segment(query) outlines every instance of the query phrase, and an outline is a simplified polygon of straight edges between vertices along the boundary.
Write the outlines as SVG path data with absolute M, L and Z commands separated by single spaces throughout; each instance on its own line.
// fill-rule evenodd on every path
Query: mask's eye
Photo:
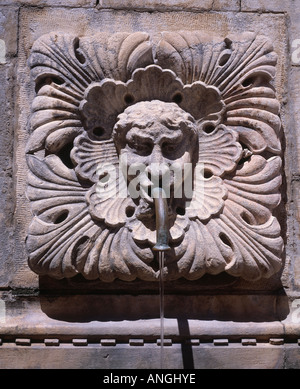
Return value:
M 162 145 L 162 153 L 167 157 L 171 157 L 175 156 L 175 155 L 180 149 L 180 141 L 176 142 L 164 142 Z
M 152 151 L 153 147 L 153 145 L 152 144 L 147 142 L 148 143 L 142 143 L 137 146 L 137 150 L 139 154 L 144 155 L 150 155 Z
M 175 152 L 178 146 L 174 144 L 165 144 L 167 145 L 163 145 L 163 151 L 168 153 Z
M 133 139 L 128 141 L 128 145 L 133 152 L 139 155 L 146 156 L 151 154 L 153 148 L 153 144 L 150 142 L 145 141 L 140 139 L 135 138 Z

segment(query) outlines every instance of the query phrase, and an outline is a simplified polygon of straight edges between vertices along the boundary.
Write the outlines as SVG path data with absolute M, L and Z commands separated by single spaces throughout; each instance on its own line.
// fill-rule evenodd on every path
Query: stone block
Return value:
M 228 339 L 214 339 L 213 342 L 214 346 L 228 346 L 229 342 L 228 343 Z
M 273 0 L 274 1 L 262 0 L 242 0 L 241 3 L 241 11 L 252 11 L 273 12 L 286 12 L 289 7 L 289 1 Z
M 17 347 L 9 344 L 1 346 L 1 358 L 0 367 L 5 368 L 34 369 L 48 368 L 80 369 L 86 368 L 95 369 L 159 369 L 160 365 L 161 349 L 155 344 L 148 343 L 143 347 L 134 347 L 123 344 L 108 349 L 91 345 L 91 347 L 74 348 L 67 345 L 63 347 L 47 348 L 42 344 L 33 344 L 29 347 Z M 181 344 L 175 344 L 165 348 L 162 364 L 163 369 L 270 369 L 299 368 L 299 347 L 291 344 L 287 349 L 283 346 L 276 347 L 266 344 L 261 344 L 255 347 L 246 347 L 236 344 L 224 347 L 216 347 L 210 344 L 206 344 L 187 350 L 183 349 Z M 195 375 L 200 374 L 195 371 Z M 138 370 L 135 374 L 139 374 Z
M 285 347 L 285 368 L 288 369 L 300 369 L 300 347 L 298 346 L 293 347 L 292 345 L 286 344 Z
M 294 287 L 299 288 L 300 286 L 300 246 L 299 242 L 300 232 L 300 181 L 298 181 L 298 175 L 293 180 L 293 199 L 294 201 L 291 206 L 291 210 L 293 213 L 290 218 L 289 222 L 293 227 L 292 234 L 293 244 L 292 249 L 290 254 L 292 267 L 292 275 L 293 283 Z
M 66 8 L 73 7 L 71 8 L 80 7 L 91 7 L 95 5 L 95 0 L 15 0 L 14 3 L 15 5 L 26 6 L 35 7 L 33 6 L 43 7 L 41 6 L 58 7 L 68 7 Z M 0 5 L 12 5 L 12 1 L 10 0 L 0 0 Z
M 294 2 L 290 2 L 290 6 L 287 15 L 287 22 L 289 30 L 289 39 L 291 47 L 290 48 L 290 53 L 292 61 L 291 64 L 293 66 L 299 66 L 300 64 L 299 46 L 300 34 L 300 10 L 299 5 L 294 5 Z M 296 62 L 296 64 L 294 60 L 295 50 L 299 49 L 298 50 L 297 53 Z
M 172 346 L 172 339 L 163 339 L 163 344 L 164 348 L 166 346 Z M 157 339 L 157 345 L 160 346 L 161 346 L 162 342 L 161 343 L 161 339 Z
M 5 49 L 6 57 L 7 62 L 11 57 L 16 56 L 17 52 L 17 46 L 18 38 L 17 40 L 18 24 L 18 7 L 4 7 L 0 9 L 0 40 L 4 41 L 5 45 L 1 47 Z M 0 57 L 1 58 L 1 52 Z M 1 59 L 0 63 L 1 65 Z
M 284 343 L 284 339 L 282 338 L 270 338 L 269 341 L 270 344 L 273 345 L 283 345 Z
M 50 347 L 55 346 L 59 346 L 60 344 L 60 343 L 59 339 L 45 339 L 44 342 L 45 346 L 49 346 Z
M 72 342 L 73 345 L 76 346 L 87 346 L 88 344 L 87 339 L 73 339 Z
M 15 344 L 18 346 L 30 346 L 31 344 L 31 340 L 27 338 L 18 338 L 15 340 Z
M 100 342 L 101 346 L 116 346 L 116 340 L 111 338 L 109 339 L 101 339 Z
M 144 346 L 144 339 L 139 338 L 141 339 L 129 339 L 129 345 L 132 346 Z
M 235 11 L 239 10 L 239 1 L 237 0 L 229 1 L 231 0 L 218 0 L 214 1 L 210 0 L 205 0 L 200 2 L 196 0 L 165 0 L 167 1 L 159 0 L 153 0 L 155 1 L 147 0 L 142 1 L 136 0 L 129 0 L 125 1 L 117 0 L 101 0 L 97 2 L 97 9 L 103 9 L 107 8 L 112 9 L 141 10 L 162 11 L 166 11 L 170 10 L 175 11 L 208 11 L 212 10 L 229 11 Z
M 0 185 L 1 189 L 0 202 L 0 244 L 1 248 L 0 267 L 0 283 L 1 287 L 8 286 L 11 280 L 14 268 L 13 257 L 13 217 L 15 198 L 14 193 L 13 170 L 14 127 L 16 123 L 15 105 L 16 79 L 16 61 L 15 57 L 17 53 L 18 15 L 17 8 L 13 7 L 8 7 L 0 10 L 0 83 L 1 87 L 0 102 L 1 132 L 0 130 L 0 164 L 1 168 L 0 177 Z
M 245 338 L 247 339 L 242 339 L 241 342 L 243 346 L 256 346 L 257 344 L 256 339 L 255 339 Z

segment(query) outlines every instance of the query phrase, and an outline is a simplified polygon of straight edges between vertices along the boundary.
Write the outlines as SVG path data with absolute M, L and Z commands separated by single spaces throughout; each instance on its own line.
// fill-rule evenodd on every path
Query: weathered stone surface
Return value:
M 99 345 L 90 345 L 86 347 L 75 347 L 68 345 L 48 349 L 42 344 L 36 344 L 29 347 L 13 347 L 9 345 L 1 345 L 1 368 L 16 368 L 23 369 L 30 368 L 34 369 L 47 368 L 81 369 L 85 368 L 96 369 L 160 369 L 160 347 L 155 344 L 146 344 L 142 347 L 137 346 L 121 345 L 114 347 L 99 347 Z M 259 369 L 270 369 L 299 368 L 299 349 L 297 345 L 277 346 L 262 344 L 255 347 L 247 347 L 237 344 L 229 346 L 215 346 L 211 344 L 203 344 L 199 346 L 193 346 L 189 350 L 183 349 L 181 344 L 175 344 L 164 348 L 163 369 L 246 369 L 250 368 Z
M 292 1 L 289 4 L 289 8 L 287 12 L 287 22 L 289 30 L 289 37 L 290 47 L 289 54 L 291 57 L 292 61 L 291 65 L 294 66 L 300 66 L 300 60 L 299 55 L 298 53 L 297 56 L 297 60 L 295 63 L 293 59 L 295 58 L 292 56 L 296 54 L 294 52 L 297 48 L 299 54 L 299 50 L 300 28 L 299 29 L 300 21 L 300 10 L 298 5 L 294 5 Z
M 242 31 L 241 26 L 246 25 L 260 33 L 267 33 L 273 39 L 275 51 L 280 54 L 285 51 L 285 41 L 281 38 L 285 33 L 284 17 L 263 15 L 256 18 L 249 14 L 236 14 L 228 12 L 224 14 L 195 14 L 186 12 L 174 13 L 158 13 L 154 18 L 154 14 L 117 11 L 112 12 L 106 11 L 96 12 L 88 9 L 83 13 L 77 9 L 70 9 L 66 11 L 68 16 L 68 24 L 65 24 L 65 18 L 59 10 L 54 8 L 34 9 L 24 9 L 20 13 L 20 57 L 18 74 L 20 87 L 20 100 L 24 108 L 20 116 L 20 122 L 21 130 L 19 134 L 16 152 L 16 165 L 18 169 L 17 200 L 16 215 L 20 221 L 18 225 L 19 229 L 16 244 L 16 261 L 19 261 L 17 271 L 14 276 L 17 285 L 34 285 L 32 274 L 24 260 L 24 241 L 30 218 L 30 213 L 27 200 L 24 194 L 27 173 L 22 156 L 23 151 L 28 138 L 28 133 L 26 129 L 30 110 L 30 103 L 34 96 L 34 88 L 28 76 L 28 70 L 26 62 L 29 56 L 32 44 L 39 36 L 55 29 L 72 34 L 75 28 L 79 35 L 86 35 L 93 31 L 98 31 L 99 22 L 102 29 L 110 34 L 116 31 L 133 31 L 138 30 L 140 25 L 144 26 L 145 31 L 155 34 L 166 29 L 172 30 L 176 22 L 176 29 L 185 29 L 187 24 L 192 30 L 202 28 L 211 33 L 217 29 L 227 35 L 229 31 Z M 279 55 L 277 69 L 276 85 L 279 101 L 281 101 L 283 88 L 283 72 L 285 64 L 283 56 Z M 77 24 L 80 17 L 81 23 Z
M 33 7 L 35 6 L 64 7 L 68 8 L 70 7 L 74 8 L 75 7 L 91 7 L 95 5 L 96 0 L 15 0 L 13 1 L 14 5 L 27 6 Z M 10 0 L 0 0 L 0 6 L 3 5 L 12 5 L 12 1 Z
M 131 289 L 131 283 L 116 282 L 119 296 L 113 295 L 113 284 L 74 279 L 46 281 L 38 277 L 28 268 L 24 242 L 31 216 L 25 190 L 27 183 L 27 170 L 23 152 L 29 136 L 28 119 L 30 115 L 30 104 L 34 97 L 34 82 L 29 76 L 27 62 L 34 41 L 52 31 L 71 34 L 77 33 L 80 38 L 104 31 L 108 33 L 144 31 L 159 40 L 160 31 L 205 30 L 211 37 L 217 30 L 219 36 L 224 37 L 231 33 L 240 34 L 246 29 L 268 36 L 272 41 L 278 57 L 275 85 L 277 98 L 281 105 L 280 111 L 284 135 L 284 183 L 281 189 L 284 205 L 276 212 L 286 245 L 286 262 L 282 277 L 284 287 L 279 294 L 280 278 L 254 282 L 216 276 L 204 277 L 195 282 L 170 281 L 167 286 L 166 311 L 166 335 L 174 344 L 166 349 L 166 368 L 234 368 L 238 367 L 299 368 L 300 358 L 299 335 L 300 305 L 299 198 L 300 194 L 299 181 L 299 92 L 300 86 L 298 57 L 292 55 L 300 46 L 296 41 L 300 38 L 300 13 L 295 1 L 230 1 L 226 0 L 204 1 L 157 1 L 35 0 L 0 0 L 0 81 L 1 89 L 0 106 L 1 128 L 0 137 L 1 187 L 0 206 L 2 214 L 0 218 L 0 289 L 14 288 L 14 294 L 1 295 L 0 306 L 0 367 L 61 367 L 64 360 L 72 368 L 121 368 L 159 368 L 160 348 L 156 344 L 160 331 L 158 300 L 154 283 L 139 281 Z M 71 340 L 80 338 L 89 340 L 87 346 L 74 347 Z M 100 339 L 116 340 L 116 347 L 100 346 Z M 218 338 L 228 339 L 228 346 L 214 346 L 212 341 Z M 269 344 L 270 338 L 283 339 L 288 342 L 281 345 Z M 15 339 L 28 339 L 30 345 L 15 346 Z M 256 346 L 245 346 L 247 339 L 256 339 Z M 90 293 L 95 290 L 95 296 L 76 296 L 76 293 Z M 50 293 L 50 297 L 38 297 L 39 286 L 44 294 Z M 69 293 L 74 295 L 72 302 L 64 295 Z M 45 347 L 54 340 L 57 347 Z M 174 287 L 178 293 L 177 297 L 172 295 Z M 140 288 L 148 298 L 141 297 Z M 59 292 L 63 297 L 52 297 Z M 133 345 L 137 338 L 139 345 Z M 182 340 L 186 343 L 175 343 Z
M 113 281 L 116 277 L 130 282 L 136 278 L 153 281 L 159 278 L 155 248 L 163 243 L 157 241 L 157 215 L 155 227 L 155 203 L 152 189 L 161 186 L 166 197 L 166 227 L 168 238 L 163 244 L 170 249 L 165 254 L 164 276 L 168 281 L 183 277 L 194 281 L 206 273 L 218 274 L 224 271 L 248 280 L 268 278 L 280 269 L 283 247 L 279 223 L 271 212 L 280 203 L 281 157 L 279 103 L 270 83 L 274 78 L 277 58 L 272 45 L 265 37 L 250 33 L 212 39 L 201 31 L 164 32 L 158 43 L 146 32 L 106 34 L 80 38 L 54 32 L 42 37 L 34 43 L 29 62 L 37 93 L 32 103 L 30 126 L 32 133 L 26 148 L 29 170 L 27 195 L 31 202 L 34 218 L 30 226 L 27 241 L 30 268 L 39 274 L 47 274 L 56 278 L 71 277 L 80 273 L 86 278 Z M 265 160 L 263 152 L 269 152 L 273 157 Z M 190 182 L 185 169 L 188 164 L 190 168 Z M 45 159 L 34 154 L 45 151 Z
M 231 0 L 215 0 L 217 1 L 207 0 L 200 2 L 196 0 L 189 0 L 185 1 L 181 0 L 158 0 L 150 1 L 128 0 L 124 1 L 118 0 L 99 0 L 97 7 L 99 9 L 107 8 L 118 9 L 126 9 L 130 10 L 134 9 L 139 10 L 167 11 L 169 10 L 186 11 L 208 11 L 212 10 L 231 11 L 235 11 L 239 10 L 239 1 L 237 0 L 229 1 Z
M 23 334 L 25 338 L 31 336 L 44 338 L 59 334 L 62 339 L 79 337 L 84 338 L 95 336 L 108 337 L 119 339 L 125 336 L 140 338 L 158 338 L 160 333 L 160 321 L 158 317 L 159 296 L 142 294 L 135 296 L 110 294 L 112 295 L 83 295 L 52 297 L 54 296 L 36 298 L 28 296 L 1 296 L 5 302 L 5 316 L 2 321 L 4 325 L 1 331 L 2 339 L 14 333 L 17 338 Z M 232 339 L 253 338 L 262 341 L 269 341 L 269 337 L 281 337 L 285 334 L 294 338 L 296 334 L 296 313 L 287 318 L 288 307 L 286 302 L 279 307 L 277 305 L 278 296 L 240 295 L 218 295 L 165 295 L 165 336 L 171 338 L 200 338 L 206 341 L 211 340 L 215 337 Z M 285 320 L 286 332 L 282 323 L 277 319 Z M 249 322 L 253 323 L 250 327 Z
M 59 339 L 52 338 L 54 339 L 45 339 L 44 342 L 45 346 L 54 347 L 58 347 L 60 344 Z
M 286 112 L 284 126 L 289 129 L 286 133 L 286 154 L 285 158 L 286 162 L 287 192 L 287 199 L 291 199 L 287 204 L 288 215 L 287 232 L 291 244 L 287 246 L 287 253 L 290 265 L 291 266 L 289 271 L 291 282 L 291 287 L 300 287 L 300 248 L 299 241 L 300 231 L 299 227 L 300 215 L 300 200 L 299 202 L 300 190 L 299 180 L 300 174 L 300 161 L 299 154 L 300 150 L 299 133 L 299 128 L 300 114 L 298 109 L 300 102 L 300 95 L 299 91 L 300 81 L 300 68 L 293 65 L 289 73 L 288 86 L 288 105 L 285 105 Z
M 1 87 L 0 102 L 1 132 L 0 130 L 0 164 L 1 168 L 0 177 L 0 185 L 1 189 L 0 202 L 0 244 L 1 248 L 0 267 L 0 283 L 1 287 L 7 287 L 13 277 L 14 262 L 13 257 L 13 215 L 15 203 L 14 194 L 14 180 L 13 157 L 14 135 L 14 129 L 16 125 L 15 94 L 17 88 L 16 83 L 16 62 L 15 57 L 17 53 L 18 16 L 17 9 L 12 7 L 8 7 L 0 10 L 0 39 L 2 43 L 0 46 L 1 51 L 0 56 L 0 83 Z
M 241 11 L 253 11 L 274 12 L 285 12 L 290 9 L 290 5 L 292 9 L 293 7 L 293 2 L 295 8 L 297 7 L 296 2 L 290 1 L 272 0 L 274 1 L 260 0 L 241 0 Z
M 18 38 L 17 40 L 18 28 L 18 9 L 15 7 L 6 7 L 1 9 L 0 10 L 0 39 L 4 40 L 5 44 L 5 48 L 7 60 L 8 60 L 12 57 L 16 56 L 17 52 L 17 46 Z
M 285 348 L 285 362 L 286 368 L 293 369 L 300 369 L 300 348 L 298 344 L 298 347 L 293 347 L 289 345 L 286 345 Z
M 300 231 L 299 227 L 300 217 L 300 184 L 299 180 L 298 175 L 293 177 L 292 187 L 293 185 L 292 193 L 294 201 L 290 208 L 292 213 L 293 217 L 291 221 L 291 225 L 293 226 L 293 230 L 291 232 L 291 239 L 293 240 L 294 244 L 292 248 L 289 252 L 291 258 L 292 270 L 293 268 L 292 275 L 293 285 L 300 288 L 300 248 L 299 243 Z

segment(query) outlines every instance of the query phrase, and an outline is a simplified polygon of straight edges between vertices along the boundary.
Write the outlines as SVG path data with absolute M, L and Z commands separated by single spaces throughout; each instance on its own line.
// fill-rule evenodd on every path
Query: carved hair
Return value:
M 197 134 L 195 123 L 195 120 L 191 114 L 183 110 L 175 103 L 168 103 L 157 100 L 151 101 L 142 101 L 126 108 L 125 111 L 118 116 L 118 120 L 114 127 L 112 135 L 117 144 L 124 143 L 126 134 L 133 126 L 142 129 L 149 128 L 154 123 L 158 121 L 171 129 L 181 129 L 195 135 Z

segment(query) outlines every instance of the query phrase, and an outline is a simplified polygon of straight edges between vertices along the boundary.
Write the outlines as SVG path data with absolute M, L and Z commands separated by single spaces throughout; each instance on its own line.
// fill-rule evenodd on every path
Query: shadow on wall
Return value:
M 138 280 L 131 283 L 119 281 L 110 284 L 98 282 L 90 282 L 80 279 L 77 283 L 73 280 L 53 280 L 48 277 L 40 277 L 40 284 L 41 293 L 40 297 L 41 309 L 49 318 L 70 322 L 111 321 L 134 320 L 159 318 L 160 310 L 159 284 L 143 282 Z M 213 276 L 214 282 L 205 286 L 206 282 L 202 279 L 202 285 L 197 281 L 190 281 L 182 280 L 166 283 L 165 288 L 164 305 L 166 318 L 175 318 L 179 320 L 211 320 L 245 322 L 271 322 L 285 319 L 289 311 L 288 300 L 282 287 L 267 291 L 260 288 L 250 289 L 238 287 L 240 280 L 226 275 L 219 277 Z M 207 282 L 212 280 L 209 276 Z M 87 285 L 83 290 L 83 284 Z

